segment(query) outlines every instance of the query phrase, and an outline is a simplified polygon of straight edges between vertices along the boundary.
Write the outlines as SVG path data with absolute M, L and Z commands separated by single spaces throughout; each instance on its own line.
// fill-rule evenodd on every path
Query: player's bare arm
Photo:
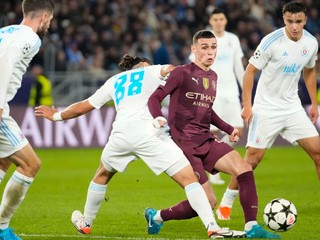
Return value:
M 258 69 L 253 66 L 253 65 L 249 63 L 245 71 L 243 78 L 243 88 L 242 92 L 243 102 L 243 108 L 242 113 L 241 115 L 245 123 L 245 126 L 248 127 L 252 119 L 252 92 L 254 81 L 254 77 L 258 70 Z
M 94 109 L 94 107 L 90 104 L 88 100 L 82 100 L 84 101 L 77 102 L 69 106 L 62 111 L 60 112 L 54 107 L 43 106 L 43 105 L 39 106 L 35 108 L 35 116 L 39 117 L 43 117 L 49 120 L 54 121 L 65 120 L 78 117 Z M 58 113 L 58 118 L 57 116 Z
M 304 78 L 305 84 L 309 94 L 309 96 L 311 100 L 311 106 L 309 112 L 309 117 L 313 124 L 315 124 L 316 123 L 319 116 L 317 98 L 316 94 L 317 89 L 316 82 L 316 69 L 314 68 L 304 68 L 303 71 Z

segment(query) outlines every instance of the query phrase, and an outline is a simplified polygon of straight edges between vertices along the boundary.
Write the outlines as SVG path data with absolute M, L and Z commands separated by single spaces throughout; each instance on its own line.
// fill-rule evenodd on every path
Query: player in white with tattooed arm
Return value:
M 279 134 L 292 144 L 299 144 L 308 154 L 313 159 L 319 180 L 320 178 L 320 139 L 319 134 L 314 125 L 319 117 L 316 95 L 316 74 L 315 63 L 317 59 L 318 45 L 316 38 L 303 29 L 307 21 L 306 8 L 300 3 L 293 1 L 284 5 L 282 12 L 285 25 L 286 26 L 275 31 L 264 37 L 253 55 L 250 59 L 244 75 L 243 90 L 243 109 L 242 116 L 247 126 L 249 123 L 249 129 L 245 159 L 255 168 L 261 161 L 267 148 L 270 148 Z M 311 101 L 311 107 L 308 116 L 303 107 L 298 95 L 298 83 L 301 73 L 302 72 Z M 258 70 L 262 71 L 258 84 L 254 101 L 253 108 L 251 105 L 251 96 L 254 78 Z M 229 193 L 228 197 L 224 196 L 220 204 L 231 209 L 236 195 L 231 196 Z M 238 186 L 235 179 L 231 179 L 228 191 L 231 189 L 236 190 Z
M 53 18 L 54 6 L 51 0 L 24 0 L 22 3 L 23 17 L 21 24 L 7 26 L 0 29 L 0 127 L 0 182 L 12 162 L 18 167 L 8 182 L 3 193 L 0 209 L 0 239 L 20 239 L 12 231 L 9 227 L 10 220 L 16 210 L 23 200 L 29 187 L 40 167 L 41 163 L 39 159 L 23 134 L 16 122 L 10 115 L 10 111 L 8 102 L 13 99 L 17 91 L 21 85 L 22 77 L 25 72 L 27 67 L 32 59 L 38 52 L 41 45 L 41 41 L 40 37 L 46 33 L 50 25 L 51 19 Z

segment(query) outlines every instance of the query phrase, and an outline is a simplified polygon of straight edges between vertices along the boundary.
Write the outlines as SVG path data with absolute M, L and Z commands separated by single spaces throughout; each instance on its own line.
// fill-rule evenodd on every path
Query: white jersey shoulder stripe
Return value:
M 316 37 L 314 36 L 306 30 L 304 28 L 303 32 L 306 37 L 309 37 L 315 40 L 316 40 Z
M 284 36 L 283 29 L 278 29 L 280 30 L 276 30 L 274 33 L 267 36 L 266 37 L 264 42 L 261 46 L 262 50 L 264 50 L 264 51 L 274 42 L 278 39 Z

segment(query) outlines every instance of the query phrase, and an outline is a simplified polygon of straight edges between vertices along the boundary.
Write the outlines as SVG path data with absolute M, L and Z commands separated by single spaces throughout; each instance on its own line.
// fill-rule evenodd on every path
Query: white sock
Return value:
M 198 215 L 208 231 L 216 231 L 222 228 L 217 224 L 211 206 L 208 200 L 205 192 L 200 183 L 196 182 L 190 184 L 185 187 L 185 191 L 188 199 L 191 206 L 198 214 Z
M 95 219 L 102 202 L 105 196 L 107 188 L 107 185 L 103 185 L 97 184 L 92 181 L 91 182 L 88 189 L 86 203 L 84 208 L 84 212 L 85 222 L 91 226 L 92 226 L 94 219 Z
M 26 176 L 22 174 L 17 171 L 15 171 L 9 180 L 5 187 L 0 208 L 0 229 L 4 229 L 8 228 L 11 219 L 16 210 L 20 205 L 24 199 L 27 192 L 34 178 L 31 178 Z
M 246 223 L 245 226 L 245 231 L 250 231 L 251 230 L 253 226 L 258 224 L 257 221 L 250 221 Z
M 229 140 L 229 136 L 230 135 L 226 134 L 221 138 L 221 142 L 222 141 L 226 143 L 230 146 L 232 146 L 232 147 L 236 145 L 236 142 L 232 142 Z
M 221 201 L 220 206 L 226 206 L 232 208 L 235 198 L 237 197 L 239 192 L 238 190 L 234 190 L 227 188 L 225 192 Z
M 0 185 L 3 180 L 5 176 L 6 172 L 4 172 L 4 171 L 0 169 Z
M 164 221 L 163 220 L 160 213 L 162 211 L 158 210 L 157 209 L 156 215 L 152 218 L 159 224 L 160 224 Z
M 214 174 L 209 174 L 210 180 L 222 180 L 220 173 L 219 171 L 218 173 L 217 173 L 213 175 Z

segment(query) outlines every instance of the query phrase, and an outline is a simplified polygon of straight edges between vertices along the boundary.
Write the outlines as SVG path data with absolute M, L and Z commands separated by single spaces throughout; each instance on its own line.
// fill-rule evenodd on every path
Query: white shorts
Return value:
M 241 112 L 242 110 L 239 98 L 237 97 L 230 98 L 219 96 L 219 98 L 216 98 L 213 105 L 213 110 L 217 113 L 220 118 L 234 127 L 243 128 L 244 124 L 243 120 L 241 116 Z M 211 131 L 217 131 L 220 130 L 213 125 L 211 125 L 210 128 Z
M 12 117 L 4 115 L 2 115 L 2 119 L 0 125 L 0 158 L 4 158 L 9 156 L 18 151 L 24 147 L 29 143 L 16 122 Z
M 258 113 L 254 113 L 252 121 L 249 127 L 247 143 L 246 147 L 263 148 L 261 149 L 270 148 L 279 134 L 286 140 L 292 144 L 297 144 L 296 140 L 312 137 L 318 136 L 319 134 L 315 127 L 310 120 L 303 108 L 302 108 L 296 112 L 290 114 Z
M 118 171 L 119 172 L 124 172 L 130 162 L 141 158 L 153 172 L 157 175 L 165 171 L 166 171 L 169 176 L 172 176 L 183 168 L 190 164 L 180 148 L 176 145 L 168 134 L 163 132 L 162 129 L 156 129 L 152 124 L 152 120 L 138 120 L 133 121 L 125 121 L 120 122 L 118 121 L 114 122 L 112 131 L 109 140 L 104 149 L 101 158 L 102 162 L 106 168 L 108 170 L 112 172 Z

